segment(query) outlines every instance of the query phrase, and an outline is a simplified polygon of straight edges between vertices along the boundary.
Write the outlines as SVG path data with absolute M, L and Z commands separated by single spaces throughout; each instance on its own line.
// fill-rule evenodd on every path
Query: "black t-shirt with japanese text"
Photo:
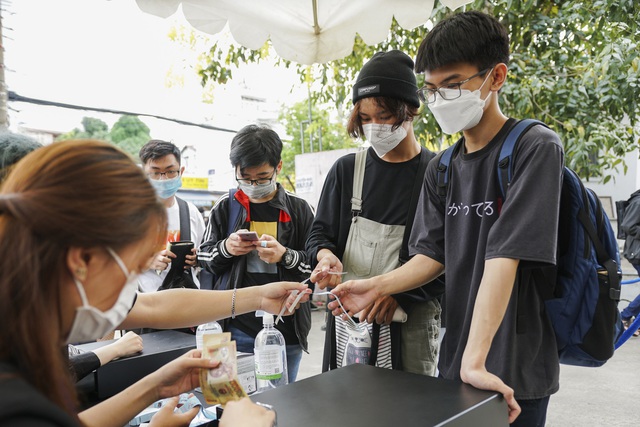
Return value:
M 460 380 L 461 361 L 466 345 L 477 293 L 484 271 L 485 260 L 497 258 L 520 259 L 519 270 L 531 265 L 555 265 L 560 194 L 562 183 L 563 152 L 558 136 L 552 131 L 542 126 L 534 126 L 521 139 L 515 148 L 513 176 L 504 202 L 499 190 L 497 161 L 502 143 L 515 120 L 510 119 L 487 146 L 473 153 L 457 152 L 451 160 L 451 176 L 444 206 L 437 190 L 439 155 L 429 163 L 409 245 L 411 255 L 420 254 L 425 255 L 445 265 L 447 310 L 446 315 L 447 328 L 440 352 L 439 369 L 444 378 Z M 529 282 L 527 286 L 516 283 L 503 320 L 494 338 L 486 363 L 488 371 L 495 374 L 515 390 L 515 399 L 535 399 L 547 396 L 558 390 L 559 365 L 554 332 L 544 309 L 544 303 L 537 287 L 550 284 Z

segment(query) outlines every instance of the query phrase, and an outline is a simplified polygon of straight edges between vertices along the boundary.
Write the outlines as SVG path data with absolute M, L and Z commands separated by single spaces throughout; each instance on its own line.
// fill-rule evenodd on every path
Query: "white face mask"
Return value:
M 94 341 L 102 337 L 111 331 L 117 328 L 127 316 L 133 305 L 135 295 L 138 287 L 137 278 L 137 274 L 128 271 L 125 265 L 121 259 L 110 247 L 106 249 L 114 259 L 125 275 L 127 279 L 126 283 L 121 291 L 117 300 L 111 309 L 104 312 L 90 305 L 87 298 L 82 284 L 78 279 L 74 277 L 74 281 L 76 285 L 83 304 L 81 307 L 76 308 L 76 315 L 66 343 L 80 343 Z
M 262 199 L 268 196 L 272 193 L 277 190 L 276 178 L 276 174 L 274 174 L 269 184 L 258 184 L 254 185 L 248 184 L 239 184 L 239 188 L 251 199 L 258 200 Z
M 437 95 L 434 103 L 427 105 L 445 134 L 451 134 L 470 129 L 476 126 L 482 118 L 485 104 L 492 92 L 483 101 L 480 91 L 491 74 L 490 71 L 478 90 L 472 91 L 461 89 L 461 97 L 451 100 L 445 100 L 441 96 Z M 447 91 L 452 89 L 440 88 L 439 91 Z
M 402 125 L 393 130 L 393 125 L 389 124 L 366 124 L 362 126 L 366 139 L 371 145 L 378 156 L 378 157 L 382 157 L 395 148 L 396 148 L 401 141 L 407 137 L 407 131 Z
M 179 174 L 176 178 L 163 180 L 149 179 L 150 182 L 156 191 L 159 198 L 164 199 L 168 199 L 176 194 L 182 185 L 182 178 Z

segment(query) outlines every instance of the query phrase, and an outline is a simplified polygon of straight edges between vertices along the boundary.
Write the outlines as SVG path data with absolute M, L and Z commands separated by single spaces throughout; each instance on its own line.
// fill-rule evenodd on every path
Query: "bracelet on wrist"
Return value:
M 236 296 L 237 288 L 234 287 L 233 293 L 232 296 L 231 316 L 231 319 L 235 319 L 235 310 Z

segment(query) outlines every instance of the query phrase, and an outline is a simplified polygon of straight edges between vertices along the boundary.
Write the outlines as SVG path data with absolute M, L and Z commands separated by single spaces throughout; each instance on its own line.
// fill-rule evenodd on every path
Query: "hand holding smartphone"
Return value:
M 176 242 L 169 242 L 169 250 L 176 255 L 176 259 L 183 261 L 185 260 L 187 255 L 191 255 L 195 244 L 191 241 L 178 241 Z

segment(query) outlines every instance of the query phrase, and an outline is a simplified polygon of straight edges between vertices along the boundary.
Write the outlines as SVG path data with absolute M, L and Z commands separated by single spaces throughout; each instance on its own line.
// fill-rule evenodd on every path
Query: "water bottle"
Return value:
M 263 328 L 258 334 L 255 339 L 254 349 L 255 369 L 257 388 L 257 392 L 268 390 L 279 386 L 288 384 L 288 375 L 285 340 L 281 332 L 274 327 L 274 319 L 272 314 L 265 313 L 263 317 Z
M 196 330 L 196 348 L 201 351 L 203 347 L 203 335 L 207 334 L 216 333 L 222 333 L 222 327 L 218 322 L 214 321 L 205 324 L 199 325 Z

